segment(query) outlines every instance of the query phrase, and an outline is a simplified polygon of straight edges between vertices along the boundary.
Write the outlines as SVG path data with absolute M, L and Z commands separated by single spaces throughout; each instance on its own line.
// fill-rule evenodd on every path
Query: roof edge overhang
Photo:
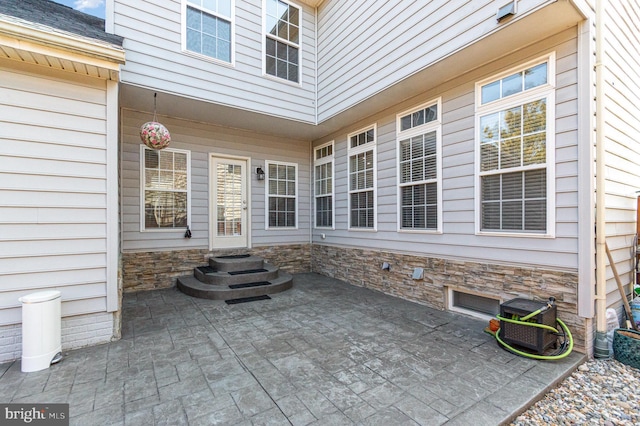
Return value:
M 100 77 L 118 81 L 120 65 L 125 63 L 125 51 L 121 46 L 88 38 L 82 36 L 64 32 L 42 25 L 30 25 L 25 21 L 14 21 L 12 17 L 0 14 L 0 51 L 10 49 L 16 52 L 19 58 L 9 58 L 16 59 L 22 58 L 23 62 L 32 62 L 52 68 L 69 69 L 54 65 L 66 61 L 84 66 L 71 68 L 76 73 L 80 69 L 86 69 L 86 66 L 95 67 L 103 72 L 98 73 Z M 28 61 L 23 58 L 34 54 L 56 60 L 48 61 L 44 65 L 36 61 Z

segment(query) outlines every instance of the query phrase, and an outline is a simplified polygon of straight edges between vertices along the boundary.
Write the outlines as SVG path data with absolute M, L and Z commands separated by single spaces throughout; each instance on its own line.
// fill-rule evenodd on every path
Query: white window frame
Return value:
M 299 226 L 299 169 L 297 163 L 283 162 L 279 161 L 267 160 L 265 163 L 265 210 L 265 230 L 297 230 Z M 295 170 L 295 195 L 291 196 L 275 194 L 272 196 L 282 198 L 295 198 L 295 226 L 277 227 L 269 225 L 269 199 L 271 195 L 269 192 L 269 165 L 274 165 L 293 166 Z
M 169 228 L 146 228 L 145 211 L 145 173 L 146 169 L 145 164 L 145 150 L 154 151 L 142 144 L 140 146 L 140 203 L 140 232 L 162 232 L 166 233 L 179 231 L 183 233 L 185 228 L 181 227 Z M 187 170 L 187 188 L 186 192 L 187 196 L 187 227 L 191 227 L 191 215 L 192 211 L 191 192 L 191 152 L 192 151 L 172 148 L 166 148 L 162 151 L 180 153 L 186 154 Z
M 348 210 L 347 219 L 349 231 L 370 232 L 377 232 L 377 206 L 378 208 L 377 198 L 377 122 L 371 125 L 349 133 L 347 137 L 347 182 L 348 204 Z M 373 228 L 356 227 L 352 227 L 351 222 L 351 193 L 362 192 L 364 190 L 351 190 L 350 184 L 351 174 L 351 169 L 350 160 L 352 156 L 363 153 L 371 150 L 373 154 L 373 187 L 365 191 L 373 190 Z M 351 137 L 370 130 L 374 132 L 373 141 L 353 148 L 351 146 Z
M 554 238 L 556 217 L 555 210 L 556 185 L 555 178 L 555 141 L 556 137 L 555 124 L 555 115 L 556 103 L 555 96 L 556 82 L 555 51 L 546 55 L 519 65 L 504 72 L 492 76 L 476 83 L 475 88 L 476 101 L 474 138 L 475 148 L 475 190 L 476 208 L 475 231 L 476 235 L 485 235 L 532 238 Z M 502 231 L 493 230 L 487 231 L 482 230 L 482 199 L 481 176 L 491 173 L 481 172 L 480 127 L 480 117 L 541 99 L 545 99 L 547 103 L 546 114 L 546 160 L 545 164 L 546 176 L 546 231 L 542 232 L 524 231 L 519 232 L 510 230 Z M 547 64 L 547 83 L 530 89 L 482 104 L 481 99 L 481 87 L 516 73 L 546 62 Z M 523 166 L 495 171 L 496 174 L 543 169 L 538 165 L 532 166 Z
M 330 142 L 320 145 L 314 148 L 314 162 L 313 166 L 314 180 L 314 228 L 321 229 L 335 229 L 335 145 L 334 141 L 330 141 Z M 316 167 L 327 164 L 331 162 L 331 190 L 329 193 L 321 194 L 317 194 L 315 190 L 317 180 L 316 171 Z M 318 226 L 317 221 L 317 199 L 320 197 L 327 197 L 327 196 L 331 197 L 332 203 L 331 219 L 332 223 L 331 226 Z M 318 151 L 330 146 L 332 147 L 332 153 L 319 159 L 317 157 Z
M 400 113 L 396 117 L 397 183 L 397 231 L 404 233 L 420 233 L 441 234 L 443 221 L 442 214 L 442 107 L 442 103 L 441 96 L 430 101 Z M 424 135 L 432 132 L 436 132 L 436 179 L 432 179 L 421 181 L 402 183 L 401 170 L 401 151 L 400 142 L 408 138 Z M 436 183 L 437 187 L 437 222 L 436 229 L 420 228 L 402 228 L 402 199 L 401 188 L 405 186 L 411 186 L 426 183 Z M 405 130 L 401 130 L 401 118 L 413 113 L 424 109 L 436 104 L 437 114 L 435 120 Z
M 267 32 L 267 0 L 262 0 L 262 75 L 267 78 L 272 79 L 276 81 L 295 86 L 302 86 L 302 62 L 303 58 L 302 51 L 303 29 L 303 17 L 304 9 L 299 5 L 293 2 L 286 0 L 279 0 L 299 10 L 299 41 L 297 44 L 270 34 Z M 273 75 L 267 73 L 266 66 L 266 42 L 267 36 L 275 40 L 292 46 L 298 48 L 298 81 L 293 81 Z
M 235 0 L 230 0 L 231 4 L 231 16 L 228 17 L 193 3 L 188 0 L 181 0 L 181 49 L 184 54 L 208 61 L 227 66 L 235 67 Z M 230 22 L 231 26 L 231 34 L 230 41 L 231 45 L 230 52 L 230 62 L 200 53 L 192 51 L 187 48 L 187 6 L 189 6 L 216 17 Z

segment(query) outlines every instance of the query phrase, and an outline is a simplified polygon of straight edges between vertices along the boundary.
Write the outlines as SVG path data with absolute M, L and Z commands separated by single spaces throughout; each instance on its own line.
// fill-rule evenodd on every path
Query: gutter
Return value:
M 4 19 L 5 15 L 0 15 L 0 34 L 18 39 L 17 44 L 10 46 L 19 49 L 26 49 L 22 41 L 32 42 L 42 46 L 59 49 L 81 55 L 87 57 L 87 56 L 110 63 L 125 64 L 125 52 L 122 47 L 106 42 L 100 42 L 96 40 L 69 33 L 69 34 L 44 26 L 41 28 L 36 28 L 8 21 Z M 107 68 L 106 64 L 100 64 L 100 66 Z
M 596 134 L 595 139 L 596 163 L 595 167 L 596 173 L 596 294 L 595 298 L 596 306 L 596 327 L 595 358 L 609 357 L 609 353 L 606 334 L 607 330 L 606 317 L 606 269 L 605 198 L 605 162 L 604 131 L 605 127 L 604 110 L 604 75 L 603 62 L 604 0 L 596 0 L 595 21 L 596 30 L 595 39 L 596 61 L 595 65 L 596 91 Z

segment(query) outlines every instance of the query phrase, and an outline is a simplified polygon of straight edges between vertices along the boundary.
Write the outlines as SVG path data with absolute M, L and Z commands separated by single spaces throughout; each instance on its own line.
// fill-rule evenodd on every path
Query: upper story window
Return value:
M 315 227 L 329 228 L 333 227 L 333 210 L 334 189 L 333 182 L 334 160 L 334 152 L 333 154 L 334 143 L 332 142 L 315 149 L 314 162 L 314 167 L 315 223 Z
M 141 144 L 141 173 L 142 211 L 141 230 L 166 229 L 185 228 L 189 225 L 190 201 L 189 193 L 190 181 L 190 151 L 166 148 L 161 151 L 150 149 Z
M 555 146 L 554 113 L 555 108 L 554 55 L 550 55 L 533 63 L 489 81 L 477 83 L 477 165 L 479 208 L 479 232 L 510 232 L 514 233 L 552 235 L 553 231 L 555 174 L 554 153 Z
M 376 229 L 376 184 L 375 180 L 376 172 L 376 129 L 375 125 L 369 128 L 363 129 L 348 136 L 349 146 L 348 152 L 349 160 L 349 224 L 349 229 Z
M 297 227 L 297 164 L 277 162 L 266 162 L 268 187 L 267 194 L 267 220 L 268 228 L 293 228 Z
M 399 229 L 404 230 L 428 230 L 435 231 L 439 229 L 441 205 L 441 177 L 440 163 L 441 141 L 441 122 L 439 114 L 440 99 L 398 115 L 398 121 L 399 195 Z
M 300 82 L 300 31 L 301 9 L 291 3 L 280 0 L 266 0 L 265 15 L 265 73 L 280 78 L 296 83 Z
M 226 62 L 232 63 L 232 46 L 233 0 L 186 0 L 185 37 L 185 50 Z

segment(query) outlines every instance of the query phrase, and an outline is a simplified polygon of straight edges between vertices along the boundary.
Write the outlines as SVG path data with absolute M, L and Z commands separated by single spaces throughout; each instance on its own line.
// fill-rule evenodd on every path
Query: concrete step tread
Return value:
M 226 285 L 208 284 L 200 281 L 192 275 L 182 276 L 177 279 L 177 283 L 178 289 L 184 293 L 195 297 L 218 300 L 225 300 L 276 293 L 287 290 L 293 286 L 293 279 L 291 275 L 285 272 L 279 272 L 279 275 L 275 278 L 268 281 L 271 284 L 251 287 L 237 288 L 230 288 Z
M 205 284 L 216 285 L 224 285 L 239 284 L 248 282 L 265 281 L 270 281 L 276 278 L 280 272 L 277 266 L 269 264 L 264 264 L 262 268 L 258 269 L 251 268 L 245 273 L 236 273 L 244 271 L 242 269 L 235 271 L 220 271 L 208 272 L 198 268 L 194 268 L 194 277 Z
M 230 272 L 251 269 L 258 269 L 266 267 L 267 262 L 266 262 L 260 257 L 252 255 L 244 257 L 234 257 L 222 256 L 209 258 L 209 266 L 219 272 Z

